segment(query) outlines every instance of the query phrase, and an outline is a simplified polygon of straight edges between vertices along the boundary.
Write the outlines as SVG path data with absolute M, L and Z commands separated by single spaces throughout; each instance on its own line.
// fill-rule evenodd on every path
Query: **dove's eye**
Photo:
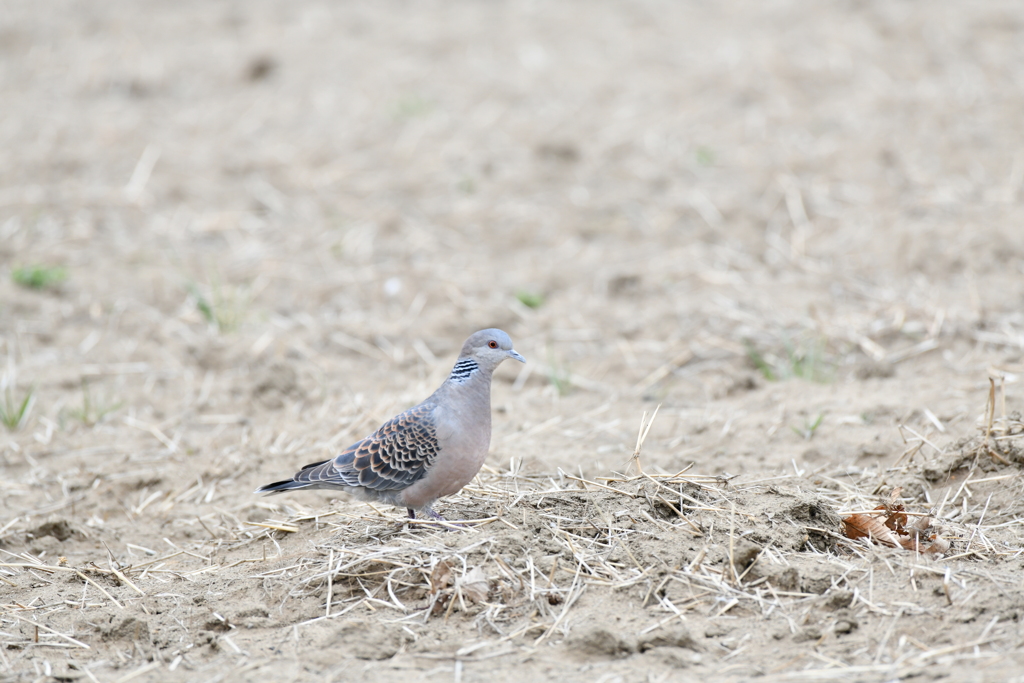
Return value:
M 489 348 L 493 349 L 497 349 L 499 345 L 496 341 L 492 340 L 488 342 L 488 344 Z

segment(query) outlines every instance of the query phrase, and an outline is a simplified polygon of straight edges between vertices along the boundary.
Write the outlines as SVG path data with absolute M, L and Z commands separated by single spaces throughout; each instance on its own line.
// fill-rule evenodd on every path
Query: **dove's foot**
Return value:
M 437 525 L 447 531 L 454 531 L 456 528 L 461 529 L 466 527 L 464 525 L 455 523 L 448 522 L 442 515 L 431 509 L 427 509 L 425 512 L 433 519 L 443 523 L 444 524 Z
M 428 517 L 442 522 L 447 521 L 445 518 L 435 511 L 429 508 L 428 507 L 425 511 Z M 416 515 L 415 510 L 411 508 L 407 508 L 408 515 L 409 519 L 416 519 Z
M 444 517 L 432 509 L 431 508 L 427 508 L 422 511 L 425 516 L 444 524 L 432 525 L 424 525 L 443 529 L 450 532 L 455 527 L 462 528 L 463 525 L 448 523 Z M 411 508 L 407 508 L 409 519 L 417 519 L 415 510 Z

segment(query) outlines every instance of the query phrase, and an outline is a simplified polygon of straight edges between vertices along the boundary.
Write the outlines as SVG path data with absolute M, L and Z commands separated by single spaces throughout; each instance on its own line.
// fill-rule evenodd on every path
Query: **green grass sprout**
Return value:
M 567 365 L 557 360 L 549 348 L 548 355 L 548 379 L 552 386 L 554 386 L 559 396 L 566 396 L 572 391 L 571 372 Z
M 81 407 L 69 409 L 68 415 L 73 418 L 80 421 L 87 426 L 93 426 L 102 421 L 104 417 L 122 407 L 125 402 L 108 403 L 105 401 L 93 401 L 88 382 L 82 382 L 82 389 L 83 398 Z
M 517 292 L 516 297 L 522 304 L 532 309 L 536 309 L 543 305 L 544 301 L 544 298 L 542 294 L 531 292 L 520 290 L 522 291 Z
M 12 273 L 12 278 L 15 283 L 23 287 L 39 290 L 56 287 L 67 279 L 67 271 L 61 267 L 51 267 L 39 265 L 16 267 Z
M 807 441 L 811 440 L 822 423 L 824 417 L 824 413 L 820 413 L 814 421 L 805 423 L 804 429 L 801 430 L 796 427 L 790 427 L 793 431 Z
M 215 283 L 209 288 L 210 292 L 208 296 L 196 283 L 188 284 L 188 293 L 192 299 L 197 310 L 212 328 L 221 333 L 233 332 L 239 328 L 247 316 L 249 301 L 247 293 L 237 287 L 229 290 Z
M 28 417 L 34 404 L 34 389 L 30 388 L 20 402 L 14 397 L 14 387 L 8 384 L 3 395 L 3 399 L 0 403 L 0 421 L 6 426 L 9 431 L 16 431 L 24 424 Z
M 833 380 L 835 364 L 827 355 L 824 341 L 817 338 L 795 343 L 785 341 L 781 350 L 776 352 L 762 351 L 749 341 L 745 342 L 747 357 L 752 366 L 769 381 L 780 381 L 793 378 L 798 378 L 820 383 L 827 383 Z
M 713 165 L 715 161 L 715 156 L 713 150 L 705 146 L 701 146 L 697 148 L 695 156 L 696 158 L 696 162 L 701 166 L 709 167 Z

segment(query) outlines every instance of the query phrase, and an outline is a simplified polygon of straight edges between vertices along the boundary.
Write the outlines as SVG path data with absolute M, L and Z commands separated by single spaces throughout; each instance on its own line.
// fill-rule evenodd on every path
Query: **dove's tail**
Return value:
M 292 480 L 285 480 L 261 486 L 254 493 L 263 493 L 270 494 L 281 493 L 286 491 L 310 487 L 308 482 L 299 482 Z
M 272 494 L 286 492 L 286 491 L 307 488 L 318 488 L 315 482 L 298 480 L 292 479 L 279 481 L 259 487 L 254 493 L 263 493 Z M 306 465 L 301 469 L 299 474 L 307 470 L 324 464 L 329 461 L 322 461 Z

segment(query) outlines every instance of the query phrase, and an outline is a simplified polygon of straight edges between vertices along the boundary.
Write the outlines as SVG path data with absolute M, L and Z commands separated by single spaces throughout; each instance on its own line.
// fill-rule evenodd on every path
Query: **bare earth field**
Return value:
M 1024 16 L 1018 2 L 837 1 L 833 2 L 385 1 L 375 3 L 0 0 L 0 418 L 0 681 L 744 681 L 1024 681 L 1024 174 Z M 497 370 L 491 455 L 477 482 L 437 507 L 458 529 L 408 523 L 404 512 L 316 491 L 264 498 L 251 491 L 338 451 L 430 393 L 446 376 L 466 335 L 488 325 L 506 329 L 529 364 Z M 883 505 L 895 487 L 909 524 L 932 525 L 909 549 L 847 537 L 841 518 Z

